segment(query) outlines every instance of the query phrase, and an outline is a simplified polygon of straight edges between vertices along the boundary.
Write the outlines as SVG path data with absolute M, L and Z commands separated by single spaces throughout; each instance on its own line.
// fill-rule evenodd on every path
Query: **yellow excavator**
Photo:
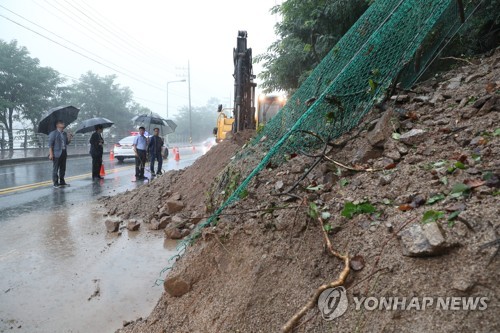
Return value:
M 216 138 L 216 143 L 225 140 L 229 132 L 235 133 L 247 129 L 257 129 L 260 124 L 264 124 L 274 116 L 283 106 L 286 100 L 282 95 L 260 95 L 258 99 L 258 104 L 256 109 L 255 104 L 255 89 L 256 85 L 253 81 L 255 78 L 252 67 L 252 49 L 247 47 L 247 31 L 239 31 L 237 39 L 237 47 L 233 49 L 234 72 L 233 76 L 235 80 L 234 91 L 234 108 L 224 108 L 220 104 L 218 108 L 219 115 L 217 119 L 217 125 L 214 129 L 213 133 Z

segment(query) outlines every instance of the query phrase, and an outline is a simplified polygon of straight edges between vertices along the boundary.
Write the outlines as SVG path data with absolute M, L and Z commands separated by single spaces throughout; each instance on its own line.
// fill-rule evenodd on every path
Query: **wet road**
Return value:
M 66 180 L 71 186 L 57 189 L 51 187 L 51 162 L 47 161 L 0 167 L 0 332 L 112 332 L 122 326 L 122 321 L 147 316 L 156 303 L 163 290 L 161 286 L 153 286 L 161 270 L 168 265 L 167 261 L 175 252 L 175 243 L 165 243 L 162 231 L 150 231 L 144 228 L 137 232 L 128 232 L 124 229 L 121 236 L 106 233 L 103 223 L 103 213 L 98 204 L 98 198 L 103 195 L 111 195 L 132 189 L 143 184 L 130 181 L 134 178 L 134 165 L 132 159 L 121 163 L 105 160 L 106 179 L 96 182 L 91 182 L 90 157 L 68 159 Z M 178 162 L 171 159 L 164 165 L 164 169 L 178 169 L 190 165 L 200 154 L 187 154 Z

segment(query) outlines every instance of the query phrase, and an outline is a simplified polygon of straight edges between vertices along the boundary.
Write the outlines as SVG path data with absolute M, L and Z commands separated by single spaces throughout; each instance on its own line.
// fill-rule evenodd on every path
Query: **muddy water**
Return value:
M 161 270 L 167 265 L 167 261 L 175 252 L 175 243 L 164 244 L 163 232 L 149 231 L 145 228 L 137 232 L 127 232 L 126 228 L 120 236 L 106 233 L 103 224 L 102 211 L 94 204 L 82 203 L 70 207 L 61 207 L 55 210 L 24 214 L 1 222 L 0 249 L 0 332 L 112 332 L 122 326 L 123 321 L 148 315 L 158 300 L 163 288 L 154 284 Z

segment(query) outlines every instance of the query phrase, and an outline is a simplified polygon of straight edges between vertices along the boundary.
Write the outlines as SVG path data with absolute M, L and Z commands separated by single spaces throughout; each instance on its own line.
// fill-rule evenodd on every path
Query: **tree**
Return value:
M 215 98 L 211 98 L 205 106 L 197 107 L 192 107 L 191 119 L 192 123 L 192 138 L 193 142 L 200 142 L 212 136 L 213 136 L 213 129 L 216 125 L 216 121 L 218 116 L 217 109 L 219 102 L 219 100 Z M 174 121 L 177 125 L 175 134 L 171 136 L 171 141 L 176 141 L 180 138 L 189 138 L 189 108 L 186 106 L 181 108 L 179 114 L 174 117 Z
M 31 58 L 26 47 L 18 47 L 17 41 L 13 40 L 9 44 L 0 39 L 0 123 L 6 128 L 8 135 L 8 143 L 9 149 L 13 149 L 13 122 L 25 118 L 29 120 L 35 129 L 43 113 L 48 107 L 57 94 L 58 85 L 63 81 L 58 72 L 49 67 L 40 67 L 38 58 Z
M 110 75 L 102 77 L 90 71 L 80 77 L 79 81 L 71 86 L 69 92 L 70 98 L 73 104 L 80 108 L 79 119 L 87 119 L 95 117 L 104 117 L 109 119 L 114 122 L 114 127 L 112 131 L 119 136 L 123 136 L 131 130 L 133 125 L 131 121 L 134 115 L 145 113 L 150 114 L 150 110 L 133 101 L 133 92 L 127 87 L 121 87 L 119 84 L 115 83 L 116 75 Z
M 341 0 L 337 1 L 321 0 L 287 0 L 271 9 L 271 13 L 281 15 L 282 21 L 276 24 L 275 29 L 279 39 L 270 45 L 266 53 L 260 54 L 255 58 L 255 62 L 263 62 L 263 71 L 258 75 L 263 81 L 262 87 L 268 92 L 281 90 L 290 92 L 298 88 L 316 66 L 364 12 L 368 6 L 368 2 L 364 0 Z

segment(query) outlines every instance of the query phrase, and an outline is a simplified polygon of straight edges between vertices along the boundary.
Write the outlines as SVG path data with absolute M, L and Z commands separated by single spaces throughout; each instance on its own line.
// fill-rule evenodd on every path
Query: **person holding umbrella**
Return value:
M 90 153 L 92 157 L 92 180 L 103 179 L 100 175 L 101 166 L 102 166 L 103 147 L 104 141 L 102 135 L 103 129 L 103 125 L 95 125 L 95 131 L 92 135 L 90 139 Z
M 141 126 L 139 129 L 139 134 L 135 138 L 134 136 L 133 147 L 135 153 L 136 167 L 135 176 L 137 180 L 143 180 L 148 179 L 144 176 L 144 172 L 147 155 L 146 150 L 148 146 L 148 139 L 144 135 L 145 131 L 145 127 Z
M 160 175 L 162 174 L 162 162 L 163 164 L 162 148 L 164 144 L 163 139 L 159 135 L 159 128 L 154 128 L 154 135 L 150 139 L 148 147 L 149 149 L 150 160 L 150 164 L 151 176 Z M 154 167 L 156 159 L 158 162 L 158 170 L 155 175 Z
M 66 169 L 67 149 L 68 144 L 70 143 L 73 136 L 64 132 L 65 124 L 61 119 L 56 122 L 56 129 L 50 132 L 48 137 L 49 145 L 49 159 L 53 161 L 53 170 L 52 175 L 54 188 L 59 188 L 60 186 L 64 186 L 68 185 L 64 179 Z

